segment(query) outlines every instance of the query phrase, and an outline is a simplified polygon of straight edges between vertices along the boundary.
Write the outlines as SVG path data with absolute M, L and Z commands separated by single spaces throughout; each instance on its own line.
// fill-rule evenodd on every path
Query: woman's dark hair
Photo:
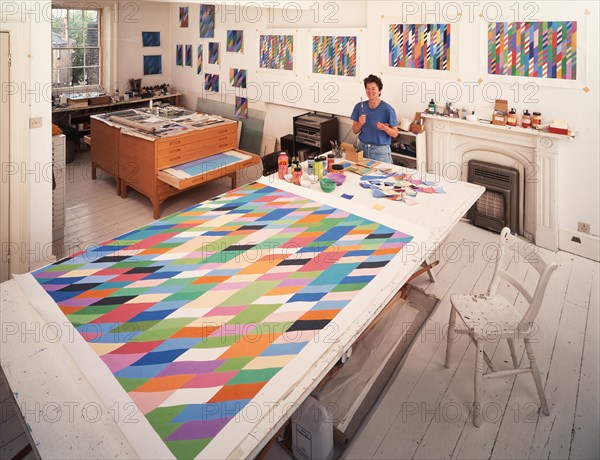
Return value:
M 378 87 L 380 92 L 381 92 L 383 88 L 383 84 L 381 79 L 375 75 L 371 74 L 369 76 L 364 79 L 364 85 L 365 89 L 366 87 L 369 83 L 375 83 Z

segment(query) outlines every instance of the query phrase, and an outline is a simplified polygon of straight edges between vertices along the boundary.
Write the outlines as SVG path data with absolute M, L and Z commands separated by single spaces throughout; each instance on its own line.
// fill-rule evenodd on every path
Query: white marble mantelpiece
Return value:
M 427 135 L 427 171 L 444 177 L 449 180 L 467 180 L 469 160 L 479 160 L 511 167 L 519 171 L 520 191 L 519 233 L 532 240 L 537 245 L 554 251 L 558 250 L 558 204 L 557 157 L 561 141 L 570 137 L 546 132 L 518 127 L 498 126 L 487 123 L 469 121 L 433 115 L 424 115 Z

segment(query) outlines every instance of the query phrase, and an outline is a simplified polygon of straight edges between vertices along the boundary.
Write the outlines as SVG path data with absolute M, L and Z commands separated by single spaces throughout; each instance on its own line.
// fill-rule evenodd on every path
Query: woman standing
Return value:
M 364 85 L 368 101 L 356 104 L 351 116 L 353 122 L 352 129 L 359 139 L 359 150 L 363 149 L 364 157 L 387 163 L 392 163 L 390 143 L 398 134 L 396 113 L 392 106 L 380 99 L 383 84 L 380 78 L 374 75 L 370 75 L 364 79 Z

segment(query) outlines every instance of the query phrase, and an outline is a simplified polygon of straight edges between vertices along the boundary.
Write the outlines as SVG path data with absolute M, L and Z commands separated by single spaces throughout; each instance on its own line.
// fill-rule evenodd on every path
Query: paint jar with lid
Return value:
M 292 183 L 296 185 L 301 185 L 302 170 L 300 167 L 296 167 L 293 169 L 292 176 Z
M 284 179 L 284 177 L 288 172 L 289 160 L 287 155 L 285 152 L 281 152 L 278 158 L 278 175 L 279 179 Z
M 333 172 L 332 167 L 335 163 L 335 155 L 332 153 L 331 153 L 327 155 L 327 172 L 329 173 Z
M 516 110 L 513 108 L 511 108 L 507 117 L 507 125 L 512 126 L 516 126 L 517 124 L 517 119 Z
M 307 174 L 309 175 L 313 175 L 314 173 L 314 156 L 312 155 L 308 155 L 307 158 Z
M 313 172 L 314 176 L 319 179 L 323 176 L 322 164 L 320 160 L 320 157 L 318 157 L 314 159 Z
M 532 115 L 531 119 L 531 123 L 532 127 L 539 127 L 542 123 L 542 116 L 540 112 L 533 112 Z
M 531 116 L 528 111 L 529 110 L 525 109 L 521 118 L 521 126 L 524 128 L 529 128 L 531 125 Z

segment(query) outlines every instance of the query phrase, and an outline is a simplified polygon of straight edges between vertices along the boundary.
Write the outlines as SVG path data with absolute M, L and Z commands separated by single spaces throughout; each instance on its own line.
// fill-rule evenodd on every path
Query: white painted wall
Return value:
M 118 87 L 121 92 L 129 89 L 128 79 L 141 77 L 143 86 L 151 86 L 171 82 L 171 61 L 174 57 L 171 45 L 171 26 L 169 18 L 170 5 L 166 3 L 146 2 L 120 2 L 117 19 L 118 28 L 117 33 L 117 79 Z M 143 76 L 143 55 L 162 55 L 162 61 L 163 75 Z M 142 47 L 142 31 L 161 32 L 161 47 Z
M 542 112 L 544 120 L 565 119 L 578 134 L 574 141 L 563 140 L 559 162 L 559 217 L 561 229 L 575 231 L 579 220 L 590 223 L 592 234 L 600 235 L 600 161 L 600 150 L 597 127 L 600 121 L 599 98 L 599 5 L 592 1 L 570 2 L 567 9 L 563 2 L 401 2 L 381 0 L 355 1 L 339 1 L 340 8 L 325 11 L 327 1 L 319 6 L 321 13 L 329 13 L 330 23 L 324 23 L 325 14 L 319 14 L 319 23 L 314 22 L 316 9 L 304 9 L 299 20 L 291 21 L 293 11 L 263 9 L 259 21 L 250 6 L 242 7 L 237 18 L 231 5 L 226 16 L 217 8 L 215 40 L 221 43 L 221 69 L 206 65 L 208 39 L 198 39 L 199 4 L 190 2 L 190 29 L 180 29 L 178 23 L 178 7 L 186 4 L 171 3 L 172 53 L 176 44 L 194 44 L 205 43 L 204 69 L 220 72 L 221 85 L 225 84 L 225 94 L 206 96 L 233 103 L 234 92 L 228 82 L 230 67 L 248 68 L 250 108 L 268 108 L 264 134 L 279 137 L 292 132 L 292 116 L 307 110 L 320 110 L 348 117 L 353 106 L 365 94 L 359 80 L 370 73 L 381 75 L 384 82 L 383 99 L 395 106 L 398 117 L 411 117 L 424 108 L 431 97 L 441 102 L 445 95 L 456 99 L 455 106 L 476 109 L 481 115 L 492 112 L 494 98 L 505 99 L 520 112 L 525 108 Z M 493 21 L 512 21 L 516 18 L 523 20 L 578 20 L 578 42 L 586 47 L 579 50 L 580 71 L 585 58 L 587 91 L 539 85 L 535 87 L 496 83 L 490 80 L 480 66 L 481 23 L 486 19 Z M 397 75 L 385 65 L 386 46 L 385 33 L 382 29 L 382 16 L 406 23 L 435 22 L 455 22 L 458 30 L 458 66 L 453 79 L 424 78 L 418 71 L 412 76 Z M 326 77 L 310 74 L 311 37 L 313 32 L 339 35 L 354 31 L 359 37 L 358 78 Z M 270 28 L 276 33 L 293 33 L 295 37 L 295 71 L 287 74 L 269 73 L 258 69 L 258 35 Z M 203 75 L 197 75 L 194 68 L 174 67 L 174 55 L 171 64 L 174 87 L 186 94 L 184 101 L 187 106 L 194 107 L 196 98 L 202 95 Z M 224 51 L 227 28 L 244 29 L 244 55 L 233 55 Z

